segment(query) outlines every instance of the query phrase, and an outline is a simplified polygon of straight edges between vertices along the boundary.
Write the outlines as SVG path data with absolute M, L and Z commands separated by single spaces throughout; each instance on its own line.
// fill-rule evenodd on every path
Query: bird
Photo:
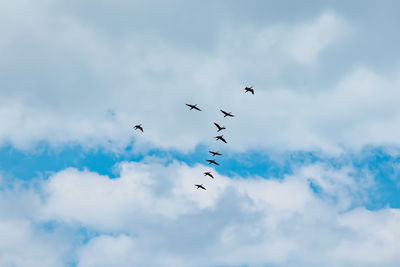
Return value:
M 193 105 L 189 104 L 185 104 L 189 107 L 190 107 L 190 110 L 195 109 L 199 111 L 201 111 L 201 109 L 197 107 L 197 104 Z
M 203 185 L 203 184 L 198 185 L 200 184 L 196 184 L 194 185 L 198 188 L 196 189 L 202 188 L 200 189 L 206 190 L 206 189 Z
M 213 174 L 212 176 L 211 172 L 204 172 L 205 177 L 206 176 L 210 176 L 213 180 L 214 179 Z
M 134 130 L 139 130 L 143 132 L 143 127 L 142 129 L 141 124 L 136 125 L 134 126 Z
M 214 122 L 214 124 L 218 129 L 217 133 L 218 132 L 222 130 L 227 129 L 223 126 L 221 127 L 218 123 Z
M 222 109 L 220 110 L 224 115 L 224 117 L 230 116 L 228 117 L 233 117 L 235 116 L 230 113 L 232 112 L 228 112 L 224 111 Z
M 220 140 L 224 142 L 224 143 L 228 143 L 227 142 L 223 137 L 223 135 L 219 135 L 221 136 L 217 136 L 213 137 L 217 139 L 215 140 Z
M 247 85 L 244 90 L 245 90 L 245 93 L 250 92 L 254 95 L 254 90 L 252 86 L 251 87 L 247 87 Z
M 220 165 L 214 160 L 205 160 L 209 162 L 209 164 L 211 164 Z
M 216 155 L 220 156 L 223 155 L 218 152 L 210 151 L 208 152 L 212 154 L 212 156 L 216 156 Z

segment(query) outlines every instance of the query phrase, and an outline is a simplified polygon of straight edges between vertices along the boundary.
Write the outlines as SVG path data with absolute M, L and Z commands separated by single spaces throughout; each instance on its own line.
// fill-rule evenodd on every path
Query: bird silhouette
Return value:
M 213 179 L 214 179 L 213 174 L 212 176 L 211 172 L 204 172 L 204 176 L 209 176 Z
M 227 143 L 227 142 L 223 137 L 223 135 L 218 136 L 215 137 L 213 137 L 217 139 L 215 140 L 220 140 L 225 143 Z
M 249 92 L 253 94 L 254 96 L 254 90 L 252 86 L 250 87 L 245 87 L 244 91 L 245 89 L 245 93 Z
M 224 117 L 230 116 L 228 117 L 234 117 L 233 113 L 232 115 L 231 112 L 227 112 L 221 109 L 220 110 L 224 115 Z
M 137 125 L 135 125 L 134 128 L 134 130 L 139 130 L 143 132 L 144 132 L 142 126 L 141 128 L 141 124 Z
M 212 156 L 218 156 L 216 155 L 220 156 L 223 155 L 218 152 L 210 151 L 208 152 L 212 154 Z
M 220 165 L 214 160 L 205 160 L 210 163 L 208 164 L 211 164 Z
M 203 185 L 203 184 L 198 185 L 200 184 L 196 184 L 194 185 L 198 188 L 196 189 L 202 188 L 200 189 L 206 190 L 206 189 Z
M 193 105 L 189 104 L 185 104 L 189 107 L 190 107 L 190 110 L 195 109 L 199 111 L 201 111 L 201 109 L 197 107 L 197 104 Z
M 218 129 L 217 133 L 218 132 L 222 130 L 227 129 L 223 126 L 218 125 L 220 124 L 214 122 L 214 124 Z

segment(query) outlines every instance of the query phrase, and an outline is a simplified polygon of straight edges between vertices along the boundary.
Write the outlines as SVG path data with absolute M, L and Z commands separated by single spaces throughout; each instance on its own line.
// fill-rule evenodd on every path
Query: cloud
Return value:
M 387 23 L 376 17 L 352 16 L 360 7 L 344 9 L 341 4 L 323 5 L 311 2 L 307 5 L 280 3 L 209 3 L 193 6 L 180 1 L 166 4 L 161 1 L 153 1 L 145 5 L 134 2 L 117 1 L 112 4 L 74 1 L 38 1 L 34 4 L 24 0 L 0 3 L 0 121 L 0 146 L 10 145 L 11 149 L 31 149 L 42 141 L 56 147 L 77 144 L 85 148 L 102 147 L 118 153 L 133 143 L 134 153 L 146 154 L 149 148 L 172 149 L 188 152 L 200 144 L 229 153 L 256 150 L 279 152 L 298 150 L 335 154 L 372 145 L 395 146 L 399 143 L 398 70 L 395 66 L 398 59 L 389 48 L 398 46 L 393 31 L 398 22 L 388 15 Z M 142 162 L 119 162 L 115 178 L 85 169 L 66 168 L 41 179 L 29 181 L 13 180 L 5 175 L 0 177 L 0 265 L 47 266 L 63 266 L 71 264 L 79 266 L 235 266 L 239 265 L 314 266 L 399 266 L 399 209 L 369 210 L 365 208 L 377 186 L 371 170 L 357 170 L 349 164 L 339 168 L 320 163 L 301 166 L 281 178 L 253 176 L 229 178 L 202 164 L 189 166 L 182 162 L 146 157 Z M 215 143 L 214 121 L 225 125 L 228 145 Z M 189 112 L 184 103 L 198 103 L 203 112 Z M 236 118 L 222 118 L 219 108 L 234 112 Z M 243 86 L 255 86 L 256 95 L 243 94 Z M 132 131 L 132 124 L 143 123 L 144 134 Z M 203 176 L 203 170 L 213 170 L 215 181 Z M 383 44 L 384 51 L 377 50 L 376 40 L 390 40 Z M 203 183 L 208 190 L 195 190 L 194 183 Z M 378 13 L 371 3 L 364 8 Z
M 327 47 L 337 40 L 343 35 L 347 34 L 349 30 L 349 26 L 334 14 L 330 13 L 324 13 L 319 17 L 317 21 L 308 25 L 302 25 L 294 30 L 291 37 L 289 37 L 288 44 L 288 50 L 293 59 L 304 64 L 311 64 L 315 62 L 319 54 Z
M 325 106 L 327 97 L 311 106 L 315 95 L 299 92 L 294 88 L 280 87 L 284 83 L 281 76 L 298 63 L 308 69 L 310 62 L 318 62 L 319 56 L 341 38 L 349 26 L 343 18 L 333 12 L 325 12 L 312 19 L 305 20 L 295 24 L 275 23 L 263 26 L 239 27 L 235 32 L 222 26 L 217 28 L 221 31 L 213 50 L 206 53 L 191 49 L 177 49 L 174 42 L 166 42 L 162 37 L 141 32 L 114 39 L 95 24 L 86 24 L 83 18 L 61 10 L 52 2 L 43 2 L 33 8 L 26 2 L 20 2 L 11 10 L 15 16 L 27 13 L 33 14 L 15 26 L 14 32 L 7 31 L 3 39 L 13 41 L 3 47 L 3 74 L 9 78 L 1 81 L 2 97 L 0 113 L 1 123 L 6 126 L 0 132 L 0 141 L 4 144 L 9 143 L 19 148 L 30 148 L 42 140 L 55 146 L 76 143 L 89 147 L 102 146 L 119 152 L 135 139 L 137 145 L 177 149 L 187 151 L 200 144 L 211 144 L 214 131 L 211 122 L 221 119 L 218 109 L 223 108 L 234 111 L 237 115 L 236 121 L 226 123 L 236 135 L 231 137 L 230 148 L 237 149 L 279 147 L 283 149 L 314 149 L 337 150 L 341 140 L 336 136 L 329 138 L 314 125 L 307 121 L 317 116 L 319 106 Z M 256 97 L 252 99 L 241 92 L 246 82 L 256 83 Z M 197 103 L 205 110 L 199 114 L 187 112 L 185 103 Z M 131 127 L 135 123 L 143 123 L 145 134 L 141 137 L 133 133 Z M 266 89 L 268 82 L 268 75 L 279 87 Z M 258 131 L 252 139 L 247 138 L 249 131 L 253 132 Z M 14 25 L 13 15 L 4 18 Z M 315 124 L 325 121 L 330 122 L 329 117 L 318 120 Z M 33 31 L 33 35 L 28 39 L 24 36 Z
M 122 162 L 120 166 L 120 176 L 114 179 L 91 172 L 69 169 L 56 173 L 42 184 L 45 194 L 41 215 L 42 220 L 53 220 L 70 225 L 81 225 L 100 234 L 79 248 L 77 260 L 81 266 L 91 266 L 103 261 L 112 267 L 127 261 L 137 265 L 151 264 L 156 265 L 162 263 L 167 266 L 183 265 L 188 266 L 240 265 L 245 264 L 254 266 L 272 264 L 279 266 L 356 265 L 363 264 L 377 267 L 382 262 L 380 256 L 369 252 L 376 248 L 384 254 L 384 261 L 389 267 L 399 262 L 396 251 L 399 244 L 396 239 L 389 236 L 383 225 L 399 226 L 398 210 L 388 208 L 376 211 L 368 211 L 363 208 L 366 199 L 362 197 L 375 187 L 366 173 L 359 178 L 351 167 L 336 169 L 320 164 L 303 167 L 281 180 L 256 178 L 229 178 L 216 174 L 216 179 L 211 181 L 201 175 L 205 167 L 199 165 L 191 168 L 182 163 L 136 163 Z M 208 191 L 195 190 L 193 183 L 203 183 Z M 315 192 L 310 186 L 310 181 L 322 190 Z M 350 246 L 359 248 L 356 254 L 349 253 Z M 378 249 L 385 246 L 388 250 Z
M 133 262 L 135 261 L 136 253 L 134 245 L 133 240 L 126 236 L 122 235 L 117 237 L 107 236 L 103 236 L 95 237 L 78 252 L 80 260 L 78 266 L 132 266 Z
M 28 266 L 32 267 L 41 266 L 64 266 L 72 258 L 68 254 L 73 246 L 73 240 L 80 235 L 74 237 L 68 236 L 65 228 L 61 227 L 50 227 L 43 223 L 37 216 L 40 205 L 40 195 L 35 189 L 35 181 L 25 182 L 18 180 L 10 181 L 5 177 L 3 183 L 0 187 L 0 266 Z
M 399 142 L 397 129 L 399 113 L 397 106 L 398 70 L 391 65 L 386 70 L 362 60 L 332 64 L 332 57 L 337 62 L 363 41 L 364 27 L 340 8 L 320 9 L 305 17 L 299 16 L 292 20 L 273 19 L 265 21 L 252 20 L 248 23 L 232 23 L 231 16 L 234 8 L 230 9 L 225 18 L 214 18 L 206 23 L 215 23 L 211 33 L 202 35 L 203 42 L 194 47 L 172 33 L 176 24 L 163 25 L 171 35 L 160 34 L 154 27 L 162 23 L 155 21 L 142 30 L 133 22 L 124 26 L 112 14 L 113 22 L 120 27 L 118 32 L 112 30 L 100 20 L 105 6 L 96 6 L 99 14 L 91 14 L 87 6 L 43 1 L 33 6 L 27 1 L 16 1 L 15 4 L 2 3 L 3 25 L 13 25 L 12 30 L 6 26 L 0 42 L 1 69 L 0 89 L 0 123 L 5 126 L 0 131 L 0 145 L 8 144 L 21 149 L 28 149 L 43 141 L 54 146 L 63 146 L 73 143 L 91 148 L 99 146 L 119 152 L 134 141 L 135 152 L 145 151 L 149 147 L 190 151 L 200 144 L 215 145 L 211 137 L 215 134 L 212 122 L 217 121 L 227 125 L 229 148 L 239 152 L 250 149 L 295 150 L 307 150 L 337 153 L 350 149 L 359 149 L 367 145 L 395 145 Z M 236 113 L 235 120 L 223 120 L 218 111 L 221 107 Z M 204 110 L 200 113 L 188 112 L 184 103 L 198 103 Z M 140 136 L 133 132 L 131 126 L 142 122 L 146 133 Z M 244 95 L 242 90 L 245 85 L 255 85 L 256 96 Z M 108 8 L 121 11 L 121 16 L 125 16 L 121 3 Z M 170 4 L 168 16 L 173 16 L 176 6 Z M 145 8 L 133 3 L 125 8 Z
M 243 265 L 260 266 L 268 264 L 279 266 L 352 266 L 356 265 L 375 266 L 396 266 L 400 260 L 396 253 L 400 244 L 397 230 L 400 220 L 398 209 L 385 208 L 373 211 L 363 208 L 368 201 L 367 195 L 374 190 L 375 184 L 370 172 L 360 172 L 349 166 L 344 166 L 338 169 L 320 163 L 300 167 L 281 179 L 270 177 L 243 177 L 228 178 L 214 171 L 215 180 L 205 177 L 201 174 L 209 166 L 197 165 L 190 167 L 184 163 L 176 161 L 168 163 L 159 159 L 140 162 L 122 162 L 117 165 L 119 173 L 115 179 L 93 172 L 68 168 L 53 174 L 47 179 L 23 182 L 7 181 L 8 186 L 0 191 L 1 217 L 0 231 L 4 237 L 0 243 L 0 263 L 9 264 L 57 266 L 73 261 L 79 266 L 120 266 L 124 264 L 140 266 L 158 265 L 171 266 L 212 266 L 219 265 L 238 266 Z M 206 191 L 195 189 L 194 183 L 204 183 Z M 46 263 L 40 260 L 48 254 Z

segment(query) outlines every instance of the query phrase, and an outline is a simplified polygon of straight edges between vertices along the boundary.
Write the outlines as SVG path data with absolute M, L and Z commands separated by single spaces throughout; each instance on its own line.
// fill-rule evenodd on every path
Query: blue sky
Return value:
M 399 266 L 400 241 L 400 158 L 399 57 L 397 50 L 400 45 L 398 7 L 397 1 L 301 1 L 203 1 L 198 3 L 186 1 L 65 1 L 39 0 L 34 3 L 17 0 L 0 3 L 0 189 L 0 266 Z M 213 121 L 227 127 L 223 132 L 228 144 L 217 142 L 213 137 L 217 135 Z M 218 150 L 224 155 L 217 158 L 220 166 L 211 166 L 205 160 L 211 158 L 207 150 Z M 189 111 L 185 103 L 197 103 L 202 111 Z M 220 109 L 234 112 L 235 118 L 223 118 Z M 256 95 L 244 94 L 244 86 L 254 86 Z M 133 131 L 133 125 L 141 123 L 145 133 Z M 197 183 L 203 183 L 208 191 L 194 189 Z M 202 174 L 212 170 L 214 181 Z

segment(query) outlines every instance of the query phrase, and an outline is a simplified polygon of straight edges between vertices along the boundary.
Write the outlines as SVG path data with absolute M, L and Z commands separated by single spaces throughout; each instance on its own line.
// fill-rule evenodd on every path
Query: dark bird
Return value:
M 220 110 L 224 115 L 224 117 L 230 116 L 228 117 L 233 117 L 235 116 L 230 113 L 232 112 L 228 112 L 221 110 Z
M 214 179 L 213 174 L 212 176 L 211 172 L 204 172 L 205 177 L 206 176 L 210 176 L 213 180 Z
M 139 130 L 143 132 L 143 127 L 142 129 L 141 124 L 137 125 L 135 125 L 134 128 L 134 130 Z
M 218 152 L 210 151 L 208 152 L 212 154 L 212 156 L 216 156 L 216 155 L 220 156 L 223 155 Z
M 219 136 L 213 137 L 217 139 L 215 140 L 220 140 L 224 142 L 224 143 L 228 143 L 227 142 L 223 137 L 223 135 Z
M 200 184 L 196 184 L 194 185 L 198 188 L 196 189 L 202 188 L 200 189 L 206 190 L 206 189 L 203 185 L 203 184 L 198 185 Z
M 254 95 L 254 90 L 252 86 L 250 87 L 245 87 L 244 91 L 245 89 L 245 93 L 250 92 Z
M 205 160 L 209 162 L 209 164 L 211 164 L 220 165 L 214 160 Z
M 222 128 L 219 124 L 214 122 L 214 124 L 218 129 L 217 133 L 218 132 L 222 130 L 226 129 L 223 125 Z
M 195 109 L 199 111 L 201 111 L 201 109 L 197 107 L 197 104 L 193 105 L 189 104 L 185 104 L 189 107 L 190 107 L 190 110 Z

